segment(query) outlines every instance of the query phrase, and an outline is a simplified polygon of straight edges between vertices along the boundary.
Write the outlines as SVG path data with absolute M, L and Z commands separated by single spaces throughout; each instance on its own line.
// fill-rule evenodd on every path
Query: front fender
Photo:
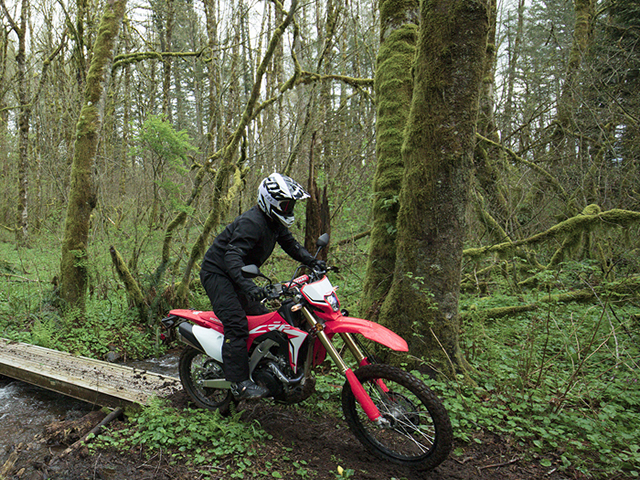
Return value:
M 340 316 L 333 320 L 329 320 L 324 323 L 324 330 L 326 334 L 349 333 L 358 333 L 371 340 L 388 347 L 393 350 L 407 352 L 408 348 L 407 342 L 401 337 L 392 331 L 381 325 L 367 320 L 351 317 Z

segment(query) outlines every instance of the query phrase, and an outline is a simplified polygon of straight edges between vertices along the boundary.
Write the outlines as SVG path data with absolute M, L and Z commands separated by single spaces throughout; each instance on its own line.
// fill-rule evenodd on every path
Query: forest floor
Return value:
M 259 447 L 258 454 L 250 457 L 251 465 L 240 471 L 223 462 L 208 468 L 202 466 L 195 469 L 179 463 L 174 464 L 166 453 L 154 452 L 150 457 L 139 450 L 124 452 L 102 448 L 90 453 L 86 446 L 62 458 L 53 451 L 32 455 L 29 446 L 16 447 L 15 462 L 8 471 L 0 472 L 1 479 L 37 480 L 43 479 L 66 480 L 104 479 L 109 480 L 167 480 L 224 479 L 228 478 L 261 479 L 271 478 L 296 479 L 325 479 L 348 478 L 359 480 L 412 480 L 416 479 L 435 480 L 527 480 L 531 479 L 566 480 L 580 480 L 590 478 L 580 472 L 558 469 L 559 459 L 546 455 L 553 465 L 544 468 L 539 459 L 520 449 L 514 441 L 489 434 L 481 436 L 474 442 L 456 445 L 456 453 L 431 472 L 420 472 L 381 461 L 366 453 L 347 428 L 343 420 L 329 416 L 313 417 L 303 410 L 283 407 L 265 402 L 241 404 L 243 420 L 249 423 L 257 420 L 273 438 L 268 444 Z M 174 404 L 184 401 L 178 394 Z M 342 477 L 338 473 L 338 465 L 344 469 Z M 619 480 L 626 477 L 610 477 Z

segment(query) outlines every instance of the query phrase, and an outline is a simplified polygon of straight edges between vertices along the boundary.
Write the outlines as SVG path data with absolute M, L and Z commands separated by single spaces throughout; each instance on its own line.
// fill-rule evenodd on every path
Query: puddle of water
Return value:
M 158 358 L 153 358 L 145 360 L 132 362 L 127 362 L 126 365 L 156 373 L 177 378 L 179 377 L 179 353 L 175 354 L 172 353 Z

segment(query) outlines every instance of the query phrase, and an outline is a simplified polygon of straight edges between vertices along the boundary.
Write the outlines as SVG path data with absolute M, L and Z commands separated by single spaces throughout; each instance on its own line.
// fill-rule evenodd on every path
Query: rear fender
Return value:
M 205 328 L 211 328 L 220 332 L 222 332 L 223 328 L 222 324 L 212 311 L 203 311 L 187 309 L 174 309 L 169 312 L 170 314 L 190 321 Z
M 187 322 L 182 322 L 178 328 L 178 332 L 182 341 L 222 363 L 222 346 L 224 338 L 223 334 L 212 329 L 202 327 L 198 325 L 193 325 Z
M 352 317 L 339 316 L 335 319 L 326 321 L 324 325 L 324 330 L 328 335 L 342 333 L 358 333 L 371 340 L 381 344 L 393 350 L 405 352 L 408 351 L 408 344 L 404 339 L 392 331 L 383 326 L 373 322 L 363 319 Z

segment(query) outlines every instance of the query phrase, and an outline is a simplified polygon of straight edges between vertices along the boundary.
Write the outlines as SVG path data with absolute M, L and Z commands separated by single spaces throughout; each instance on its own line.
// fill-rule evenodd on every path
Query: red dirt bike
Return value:
M 423 469 L 433 469 L 447 458 L 453 443 L 452 427 L 446 410 L 436 395 L 418 378 L 395 366 L 377 363 L 373 357 L 367 355 L 355 333 L 397 351 L 408 351 L 407 343 L 398 335 L 378 324 L 362 319 L 350 317 L 340 306 L 335 290 L 324 272 L 314 271 L 282 284 L 274 284 L 253 265 L 243 267 L 243 275 L 249 278 L 263 277 L 269 281 L 267 300 L 281 299 L 281 306 L 275 311 L 259 316 L 248 316 L 249 334 L 248 345 L 251 377 L 254 381 L 267 387 L 274 401 L 290 404 L 303 401 L 315 391 L 314 367 L 320 365 L 328 355 L 346 380 L 342 389 L 342 408 L 348 425 L 359 441 L 372 453 L 382 459 L 398 464 Z M 222 324 L 213 312 L 177 309 L 169 311 L 169 316 L 161 321 L 173 340 L 176 330 L 180 340 L 187 345 L 180 358 L 179 371 L 182 385 L 195 404 L 206 409 L 226 411 L 234 399 L 223 371 L 221 349 L 224 337 Z M 355 372 L 349 367 L 334 344 L 338 337 L 360 366 Z M 318 252 L 328 244 L 329 238 L 326 233 L 318 239 Z

